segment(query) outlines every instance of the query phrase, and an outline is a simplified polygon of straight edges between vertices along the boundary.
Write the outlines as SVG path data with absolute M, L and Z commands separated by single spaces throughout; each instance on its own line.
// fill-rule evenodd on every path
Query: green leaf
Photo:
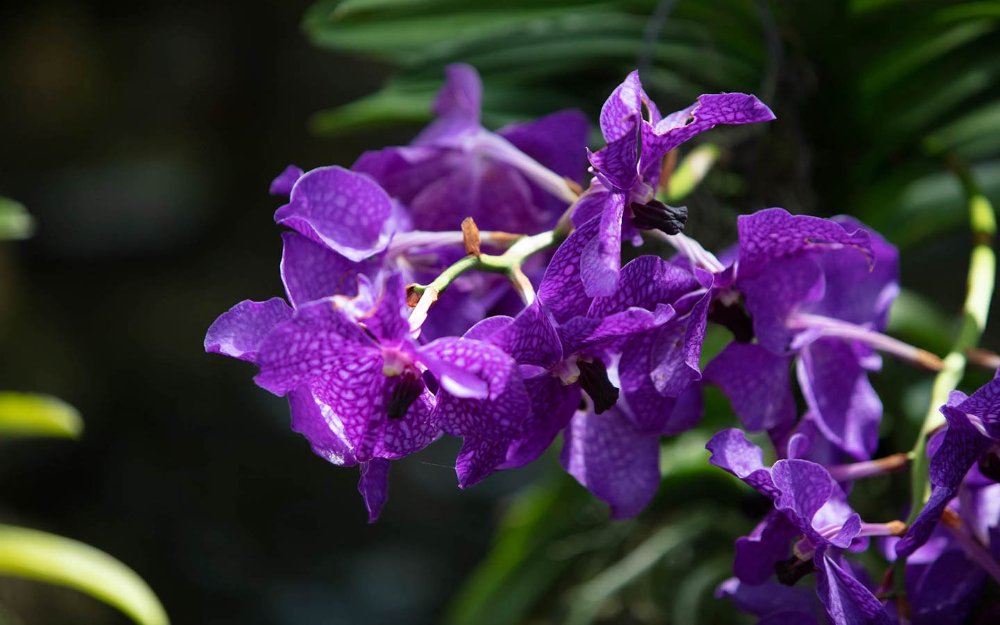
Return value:
M 149 586 L 131 569 L 106 553 L 77 541 L 35 530 L 0 524 L 0 574 L 65 586 L 81 591 L 120 610 L 140 625 L 168 625 L 169 620 L 163 607 Z
M 682 159 L 670 178 L 666 196 L 666 202 L 673 203 L 681 201 L 693 192 L 702 181 L 717 161 L 720 153 L 719 148 L 712 144 L 703 144 L 696 147 Z
M 682 521 L 662 527 L 618 562 L 604 570 L 600 574 L 579 587 L 573 592 L 572 607 L 566 621 L 567 625 L 587 625 L 594 620 L 603 604 L 627 586 L 639 579 L 661 560 L 674 550 L 686 544 L 694 537 L 706 531 L 710 525 L 707 518 L 701 514 L 691 514 Z
M 24 239 L 30 237 L 34 230 L 34 221 L 22 204 L 8 198 L 0 197 L 0 240 Z
M 83 431 L 83 422 L 77 410 L 68 404 L 55 397 L 14 392 L 0 392 L 0 435 L 27 436 L 48 436 L 78 438 Z
M 310 129 L 317 134 L 336 134 L 351 130 L 357 130 L 409 123 L 421 123 L 429 120 L 431 104 L 435 93 L 440 86 L 440 81 L 432 84 L 400 86 L 391 83 L 376 93 L 337 108 L 316 113 L 310 121 Z

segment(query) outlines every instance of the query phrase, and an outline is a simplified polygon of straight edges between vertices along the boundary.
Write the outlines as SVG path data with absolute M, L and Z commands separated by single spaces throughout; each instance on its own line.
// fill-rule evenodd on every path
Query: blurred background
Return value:
M 635 66 L 662 111 L 683 108 L 701 92 L 755 92 L 773 108 L 779 120 L 761 128 L 719 130 L 704 138 L 718 148 L 714 166 L 690 199 L 690 233 L 715 249 L 734 241 L 736 215 L 772 205 L 816 215 L 855 214 L 902 248 L 904 296 L 894 318 L 893 333 L 940 353 L 947 351 L 964 291 L 969 242 L 963 191 L 952 169 L 966 167 L 996 204 L 1000 199 L 1000 11 L 997 3 L 873 0 L 783 3 L 747 0 L 594 2 L 582 0 L 278 2 L 7 2 L 0 7 L 0 195 L 23 202 L 38 223 L 31 241 L 0 243 L 0 387 L 58 395 L 81 410 L 86 428 L 81 440 L 0 440 L 0 521 L 44 529 L 95 545 L 132 566 L 155 589 L 175 624 L 584 623 L 734 622 L 729 607 L 711 599 L 713 587 L 729 573 L 732 538 L 750 528 L 763 509 L 757 499 L 706 466 L 703 445 L 712 428 L 733 423 L 726 402 L 710 390 L 705 427 L 664 444 L 664 485 L 654 506 L 634 521 L 609 524 L 604 509 L 558 472 L 554 456 L 460 493 L 450 465 L 457 445 L 447 440 L 395 467 L 383 520 L 369 527 L 356 489 L 357 472 L 333 468 L 311 454 L 305 440 L 289 431 L 286 404 L 252 385 L 253 367 L 202 353 L 203 334 L 214 318 L 237 301 L 279 296 L 280 237 L 270 215 L 280 202 L 266 194 L 271 179 L 287 165 L 350 164 L 363 150 L 407 142 L 426 119 L 446 62 L 470 61 L 484 74 L 486 125 L 494 126 L 573 105 L 595 119 L 604 97 Z M 0 623 L 126 623 L 116 611 L 69 589 L 0 578 Z M 876 383 L 886 402 L 885 452 L 908 448 L 925 409 L 930 377 L 889 361 Z M 860 512 L 906 501 L 900 482 L 888 478 L 865 483 Z M 995 331 L 984 345 L 1000 349 Z

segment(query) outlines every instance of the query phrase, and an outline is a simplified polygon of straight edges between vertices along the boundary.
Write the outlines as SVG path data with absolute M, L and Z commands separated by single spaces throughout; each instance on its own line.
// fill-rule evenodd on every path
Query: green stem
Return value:
M 475 270 L 504 274 L 509 278 L 527 305 L 534 299 L 534 292 L 530 283 L 524 275 L 521 268 L 525 260 L 534 254 L 555 246 L 568 236 L 568 229 L 558 226 L 554 229 L 534 235 L 521 237 L 502 254 L 498 255 L 482 254 L 478 256 L 471 255 L 464 257 L 448 267 L 428 285 L 414 285 L 410 288 L 420 296 L 409 318 L 411 330 L 416 330 L 423 324 L 430 308 L 444 290 L 457 278 L 468 271 Z
M 947 423 L 939 408 L 947 402 L 948 396 L 958 385 L 963 377 L 967 360 L 967 350 L 976 347 L 986 326 L 995 283 L 996 259 L 991 245 L 997 228 L 992 206 L 977 184 L 971 171 L 963 163 L 953 162 L 952 166 L 962 185 L 968 199 L 969 215 L 973 242 L 968 275 L 968 284 L 961 325 L 954 343 L 933 383 L 930 404 L 911 454 L 911 495 L 912 507 L 906 525 L 912 524 L 922 509 L 929 495 L 929 459 L 927 455 L 928 436 Z M 902 596 L 905 567 L 905 558 L 899 558 L 896 563 L 895 580 L 897 593 Z

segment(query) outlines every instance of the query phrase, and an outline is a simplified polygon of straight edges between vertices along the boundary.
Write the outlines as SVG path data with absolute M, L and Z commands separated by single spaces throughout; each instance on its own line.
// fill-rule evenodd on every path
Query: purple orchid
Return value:
M 590 296 L 609 295 L 615 288 L 621 263 L 621 243 L 623 239 L 637 241 L 639 229 L 658 229 L 670 234 L 679 233 L 686 219 L 686 209 L 670 207 L 654 198 L 663 157 L 670 151 L 699 134 L 722 124 L 734 125 L 768 121 L 775 118 L 769 108 L 753 96 L 737 93 L 701 95 L 691 107 L 663 116 L 642 88 L 638 72 L 631 73 L 606 101 L 600 114 L 600 123 L 606 146 L 589 156 L 596 180 L 578 204 L 574 214 L 574 223 L 582 224 L 591 219 L 599 219 L 600 227 L 597 237 L 582 257 L 585 289 Z
M 584 176 L 587 120 L 578 111 L 562 111 L 528 123 L 513 124 L 494 133 L 483 128 L 480 121 L 481 81 L 474 68 L 463 63 L 447 66 L 447 80 L 433 105 L 437 119 L 416 138 L 410 146 L 389 148 L 365 153 L 351 168 L 374 178 L 393 196 L 409 208 L 416 228 L 423 230 L 455 230 L 463 218 L 472 217 L 483 230 L 503 230 L 531 234 L 551 227 L 576 196 L 566 179 L 578 185 Z
M 959 625 L 967 622 L 974 605 L 981 595 L 990 572 L 998 570 L 997 559 L 1000 553 L 1000 485 L 990 480 L 978 480 L 974 478 L 964 488 L 962 500 L 952 500 L 946 509 L 950 520 L 947 527 L 942 523 L 935 527 L 924 544 L 909 554 L 906 563 L 905 576 L 910 622 L 914 625 Z M 886 538 L 883 553 L 890 562 L 895 561 L 899 538 Z
M 358 487 L 366 506 L 371 523 L 378 518 L 386 497 L 389 460 L 382 458 L 373 458 L 365 462 L 359 462 L 344 435 L 342 421 L 332 410 L 307 389 L 299 389 L 288 393 L 292 430 L 304 435 L 317 455 L 338 466 L 360 466 L 361 474 Z M 208 330 L 205 341 L 206 352 L 221 354 L 254 363 L 258 362 L 260 345 L 276 326 L 291 319 L 293 310 L 279 297 L 263 302 L 243 301 L 218 318 Z
M 777 207 L 739 218 L 739 248 L 734 287 L 717 292 L 712 316 L 738 320 L 741 300 L 751 320 L 756 343 L 733 341 L 707 367 L 705 376 L 729 397 L 738 416 L 749 430 L 766 430 L 779 439 L 787 435 L 797 417 L 788 373 L 794 358 L 799 384 L 815 424 L 826 437 L 854 459 L 870 458 L 875 449 L 882 406 L 866 374 L 881 367 L 881 360 L 872 347 L 918 360 L 923 354 L 881 333 L 887 322 L 888 310 L 897 293 L 898 255 L 895 249 L 875 233 L 846 218 L 827 220 L 806 216 L 795 216 Z
M 728 429 L 717 434 L 706 444 L 711 454 L 711 463 L 733 474 L 773 501 L 775 508 L 749 536 L 737 540 L 735 574 L 742 582 L 753 585 L 764 583 L 775 570 L 779 580 L 790 585 L 802 576 L 815 570 L 817 577 L 817 591 L 830 619 L 837 625 L 860 623 L 890 623 L 889 618 L 882 604 L 843 558 L 843 551 L 865 549 L 867 536 L 893 535 L 899 532 L 898 523 L 876 524 L 863 523 L 847 502 L 844 492 L 825 468 L 813 462 L 795 458 L 777 461 L 770 469 L 763 465 L 761 449 L 748 441 L 740 430 Z M 792 556 L 788 558 L 790 543 Z
M 1000 377 L 995 377 L 969 397 L 958 391 L 952 392 L 946 404 L 941 410 L 947 420 L 947 429 L 933 440 L 928 450 L 931 455 L 929 479 L 932 488 L 930 498 L 897 547 L 897 554 L 907 557 L 927 541 L 949 504 L 967 483 L 974 485 L 1000 481 L 1000 457 Z M 981 527 L 977 533 L 982 543 L 987 535 L 987 529 Z M 1000 564 L 995 562 L 991 565 L 1000 579 Z M 990 563 L 984 562 L 985 567 L 990 570 Z M 972 527 L 976 523 L 966 523 Z

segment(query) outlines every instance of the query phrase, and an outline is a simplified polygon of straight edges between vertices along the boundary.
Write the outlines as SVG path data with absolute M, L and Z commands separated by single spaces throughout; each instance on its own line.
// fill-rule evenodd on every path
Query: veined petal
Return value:
M 882 413 L 882 404 L 868 379 L 866 370 L 862 367 L 850 345 L 843 340 L 832 338 L 824 338 L 812 342 L 800 351 L 797 367 L 799 384 L 817 426 L 830 441 L 857 460 L 869 460 L 877 447 L 879 423 Z
M 368 177 L 336 166 L 313 169 L 299 178 L 292 190 L 289 203 L 279 208 L 275 215 L 275 221 L 329 247 L 352 261 L 361 261 L 385 249 L 394 230 L 393 210 L 390 198 L 380 186 Z
M 362 495 L 368 514 L 369 523 L 374 523 L 378 518 L 387 499 L 388 491 L 388 474 L 391 462 L 381 458 L 375 458 L 360 465 L 360 477 L 358 485 L 358 491 Z
M 768 121 L 776 119 L 770 109 L 754 96 L 740 93 L 702 94 L 693 106 L 665 117 L 654 125 L 647 124 L 643 126 L 641 170 L 644 174 L 657 168 L 660 160 L 666 153 L 692 138 L 721 124 L 735 125 Z
M 294 185 L 304 173 L 302 169 L 294 165 L 288 165 L 272 182 L 269 189 L 269 194 L 277 196 L 289 196 Z
M 738 217 L 739 246 L 738 277 L 745 278 L 756 276 L 768 264 L 780 258 L 808 251 L 834 250 L 848 248 L 854 249 L 870 260 L 873 254 L 869 235 L 865 230 L 858 228 L 847 228 L 833 221 L 805 215 L 793 215 L 780 208 L 771 208 Z
M 743 432 L 733 427 L 722 431 L 713 436 L 705 446 L 712 453 L 708 462 L 731 473 L 745 482 L 760 493 L 775 500 L 780 494 L 772 479 L 771 471 L 763 465 L 763 454 L 761 449 L 749 441 Z
M 585 249 L 595 238 L 599 229 L 600 218 L 596 217 L 575 229 L 556 251 L 546 270 L 538 289 L 537 296 L 557 321 L 562 322 L 575 316 L 585 314 L 592 300 L 586 295 L 581 278 L 581 258 Z
M 581 265 L 580 277 L 587 295 L 593 297 L 612 294 L 618 286 L 618 275 L 621 265 L 621 235 L 626 195 L 622 193 L 610 193 L 599 219 L 599 226 L 596 236 L 583 248 L 580 261 Z
M 283 250 L 281 265 L 281 276 L 290 302 L 297 307 L 311 301 L 335 295 L 353 296 L 358 292 L 358 274 L 369 274 L 373 268 L 369 262 L 355 263 L 325 246 L 315 242 L 296 232 L 282 232 Z
M 707 325 L 707 312 L 712 298 L 707 292 L 694 306 L 688 314 L 671 320 L 656 331 L 656 340 L 652 347 L 651 358 L 654 365 L 649 375 L 657 391 L 666 396 L 677 397 L 692 384 L 702 379 L 699 365 L 701 351 Z
M 530 157 L 557 174 L 583 184 L 586 168 L 586 149 L 588 126 L 587 118 L 582 112 L 575 110 L 563 110 L 529 122 L 511 124 L 500 129 L 497 133 Z
M 934 452 L 930 462 L 929 477 L 932 487 L 931 496 L 917 518 L 897 545 L 896 552 L 901 556 L 908 556 L 927 541 L 936 526 L 945 508 L 958 492 L 961 483 L 975 463 L 995 442 L 983 432 L 981 418 L 978 414 L 991 409 L 996 410 L 993 401 L 999 382 L 995 379 L 983 387 L 989 389 L 977 398 L 978 391 L 969 398 L 956 392 L 941 409 L 947 420 L 948 426 L 939 447 Z
M 638 71 L 632 71 L 619 86 L 615 88 L 603 105 L 600 116 L 600 125 L 605 141 L 609 143 L 617 140 L 635 131 L 635 121 L 641 117 L 641 109 L 644 93 L 640 80 Z
M 219 317 L 209 328 L 206 334 L 204 345 L 206 352 L 216 353 L 251 362 L 256 362 L 260 345 L 268 334 L 279 324 L 289 319 L 292 315 L 292 309 L 280 298 L 273 298 L 264 302 L 255 302 L 248 300 L 241 302 Z
M 574 317 L 558 328 L 565 354 L 583 353 L 628 339 L 631 335 L 648 330 L 667 322 L 673 318 L 675 311 L 668 305 L 663 305 L 656 313 L 640 308 L 630 308 L 602 317 Z
M 593 317 L 599 317 L 622 311 L 629 307 L 637 306 L 653 311 L 658 304 L 672 304 L 683 295 L 699 289 L 700 285 L 695 276 L 685 269 L 653 255 L 643 255 L 629 262 L 621 270 L 617 290 L 609 295 L 595 298 L 587 314 Z
M 531 415 L 524 425 L 522 434 L 513 440 L 508 447 L 506 460 L 499 468 L 505 469 L 519 467 L 535 460 L 551 445 L 558 433 L 564 429 L 579 407 L 581 399 L 581 392 L 578 384 L 565 385 L 547 371 L 542 371 L 537 375 L 525 378 L 525 388 L 531 400 Z
M 772 509 L 754 529 L 750 535 L 738 538 L 735 545 L 734 572 L 740 581 L 753 585 L 762 584 L 774 575 L 776 563 L 787 559 L 793 539 L 799 535 L 799 529 L 791 523 L 783 513 Z
M 838 563 L 828 548 L 819 548 L 814 560 L 817 566 L 817 591 L 831 621 L 836 625 L 890 625 L 890 620 L 882 604 L 867 587 L 850 572 Z
M 315 454 L 333 464 L 341 466 L 350 466 L 356 464 L 356 459 L 344 433 L 344 424 L 328 405 L 319 402 L 307 387 L 302 387 L 289 393 L 288 397 L 291 415 L 291 429 L 306 438 Z
M 731 403 L 734 411 L 747 431 L 756 431 L 791 428 L 796 417 L 795 399 L 792 393 L 790 369 L 791 360 L 789 356 L 777 355 L 756 344 L 732 342 L 707 365 L 704 374 L 706 380 L 720 387 Z
M 811 258 L 780 258 L 769 264 L 766 270 L 752 277 L 739 276 L 737 286 L 744 295 L 746 307 L 753 321 L 753 329 L 760 345 L 777 354 L 785 353 L 792 349 L 792 343 L 799 332 L 789 328 L 787 321 L 790 315 L 800 307 L 820 300 L 825 294 L 825 282 L 819 267 Z
M 539 299 L 519 313 L 510 324 L 488 337 L 489 342 L 499 347 L 520 364 L 530 364 L 548 368 L 563 359 L 564 354 L 559 335 L 553 322 Z
M 505 462 L 510 441 L 524 433 L 524 424 L 530 414 L 531 402 L 515 361 L 496 346 L 484 342 L 465 339 L 439 339 L 420 349 L 420 356 L 425 363 L 429 357 L 435 359 L 435 367 L 427 366 L 442 382 L 442 388 L 438 393 L 434 416 L 435 423 L 445 432 L 465 439 L 456 467 L 461 487 L 466 487 L 482 479 L 497 469 Z M 470 375 L 487 386 L 484 394 L 470 382 L 448 378 L 461 368 L 464 375 Z M 451 388 L 464 392 L 470 390 L 465 396 L 453 394 Z M 448 363 L 444 373 L 439 374 L 441 363 Z M 473 389 L 480 398 L 468 397 Z
M 659 485 L 659 435 L 640 432 L 620 410 L 613 408 L 599 415 L 586 412 L 575 415 L 564 433 L 565 441 L 561 456 L 563 467 L 597 497 L 610 505 L 612 517 L 617 519 L 635 516 L 653 499 Z
M 358 319 L 365 324 L 365 326 L 381 343 L 386 344 L 407 340 L 409 336 L 408 311 L 404 281 L 401 273 L 392 273 L 385 278 L 377 301 L 369 313 Z
M 337 370 L 343 364 L 344 359 L 380 357 L 379 350 L 373 341 L 365 334 L 354 320 L 335 307 L 333 300 L 325 299 L 309 303 L 297 309 L 292 318 L 277 325 L 260 345 L 257 361 L 261 371 L 255 378 L 258 385 L 278 395 L 283 395 L 331 371 Z

